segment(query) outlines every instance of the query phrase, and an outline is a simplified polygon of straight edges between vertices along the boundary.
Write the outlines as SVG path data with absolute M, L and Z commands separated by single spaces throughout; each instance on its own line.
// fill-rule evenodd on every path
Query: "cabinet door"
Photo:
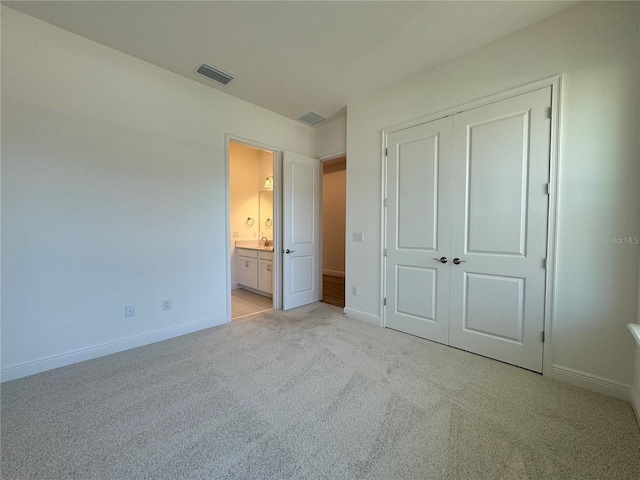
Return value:
M 273 279 L 272 265 L 272 261 L 260 260 L 258 270 L 258 290 L 263 291 L 268 293 L 272 293 L 272 277 Z
M 257 289 L 258 287 L 257 276 L 258 272 L 257 263 L 257 259 L 248 258 L 244 257 L 239 257 L 239 284 L 252 288 Z

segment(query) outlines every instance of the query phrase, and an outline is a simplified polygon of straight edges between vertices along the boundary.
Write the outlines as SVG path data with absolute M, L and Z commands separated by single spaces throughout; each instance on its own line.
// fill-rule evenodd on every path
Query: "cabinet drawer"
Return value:
M 274 253 L 270 251 L 259 251 L 258 254 L 258 258 L 262 260 L 271 260 L 272 262 L 274 255 Z
M 250 249 L 238 248 L 237 248 L 239 257 L 240 256 L 250 258 L 258 258 L 258 251 Z

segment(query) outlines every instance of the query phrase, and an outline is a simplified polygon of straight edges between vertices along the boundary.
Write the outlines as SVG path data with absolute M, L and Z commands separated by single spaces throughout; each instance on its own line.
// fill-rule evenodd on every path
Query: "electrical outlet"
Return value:
M 239 238 L 240 237 L 240 233 L 238 231 L 234 231 L 233 233 L 233 237 L 235 238 Z
M 353 232 L 352 235 L 352 241 L 357 242 L 364 242 L 364 233 L 362 232 Z
M 171 308 L 171 299 L 164 299 L 163 302 L 163 310 L 170 310 Z
M 125 305 L 125 317 L 133 317 L 135 314 L 135 306 L 131 305 L 127 305 L 126 307 Z
M 254 231 L 253 233 L 253 237 L 256 238 L 257 238 L 257 232 Z
M 352 295 L 357 296 L 358 296 L 358 287 L 356 286 L 352 286 Z

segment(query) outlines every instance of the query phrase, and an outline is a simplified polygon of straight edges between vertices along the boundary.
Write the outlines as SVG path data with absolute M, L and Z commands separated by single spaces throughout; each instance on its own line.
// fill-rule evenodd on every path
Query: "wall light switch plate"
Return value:
M 362 232 L 353 232 L 352 235 L 352 241 L 357 242 L 364 242 L 364 233 Z

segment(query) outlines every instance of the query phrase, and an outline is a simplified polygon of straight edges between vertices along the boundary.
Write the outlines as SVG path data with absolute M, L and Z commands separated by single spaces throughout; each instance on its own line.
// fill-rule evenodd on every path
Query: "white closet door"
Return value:
M 545 269 L 548 205 L 547 184 L 549 176 L 550 124 L 548 112 L 551 102 L 550 87 L 454 115 L 453 124 L 453 160 L 450 315 L 449 343 L 453 346 L 538 372 L 542 371 L 545 294 Z M 464 263 L 455 264 L 455 257 Z
M 449 256 L 450 244 L 450 195 L 451 139 L 452 121 L 450 117 L 389 134 L 387 139 L 388 151 L 387 167 L 386 280 L 386 295 L 385 326 L 446 344 L 448 340 L 449 286 L 450 263 L 441 263 L 438 259 Z

